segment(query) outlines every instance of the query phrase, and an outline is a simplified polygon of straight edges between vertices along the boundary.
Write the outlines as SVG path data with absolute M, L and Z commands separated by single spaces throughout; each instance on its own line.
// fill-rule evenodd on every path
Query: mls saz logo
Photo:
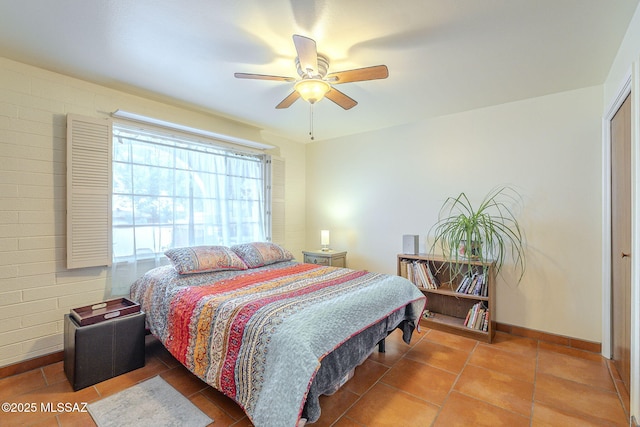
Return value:
M 50 402 L 41 402 L 41 412 L 55 413 L 57 412 L 61 413 L 76 412 L 87 412 L 87 403 L 85 402 L 76 403 L 68 402 L 56 402 L 58 403 Z

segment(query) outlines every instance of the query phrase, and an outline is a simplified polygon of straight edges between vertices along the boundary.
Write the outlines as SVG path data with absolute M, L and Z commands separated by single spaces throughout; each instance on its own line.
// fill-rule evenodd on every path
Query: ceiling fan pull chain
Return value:
M 309 104 L 310 106 L 310 133 L 309 131 L 310 139 L 313 140 L 314 140 L 313 119 L 313 104 Z

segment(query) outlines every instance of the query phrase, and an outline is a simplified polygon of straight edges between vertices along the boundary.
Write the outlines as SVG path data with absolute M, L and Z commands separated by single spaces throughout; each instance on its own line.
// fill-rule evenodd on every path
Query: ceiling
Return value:
M 388 79 L 340 84 L 339 89 L 359 103 L 348 111 L 325 99 L 314 106 L 314 139 L 320 140 L 402 124 L 437 116 L 559 92 L 603 83 L 639 0 L 435 0 L 165 0 L 0 0 L 0 56 L 118 89 L 195 108 L 245 122 L 294 140 L 308 141 L 310 105 L 299 99 L 289 109 L 275 110 L 275 106 L 292 91 L 293 83 L 235 79 L 233 73 L 240 72 L 297 77 L 293 33 L 315 38 L 319 51 L 330 59 L 330 72 L 383 64 L 390 70 Z

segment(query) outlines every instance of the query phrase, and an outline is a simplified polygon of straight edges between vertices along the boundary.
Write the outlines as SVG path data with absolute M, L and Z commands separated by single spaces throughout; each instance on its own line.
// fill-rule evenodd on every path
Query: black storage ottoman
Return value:
M 64 371 L 74 390 L 78 390 L 116 376 L 144 366 L 145 362 L 145 312 L 136 313 L 84 326 L 80 326 L 69 314 L 64 316 Z

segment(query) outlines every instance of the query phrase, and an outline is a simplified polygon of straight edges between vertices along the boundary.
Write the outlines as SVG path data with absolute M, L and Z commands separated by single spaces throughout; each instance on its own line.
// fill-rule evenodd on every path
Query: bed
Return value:
M 172 263 L 149 271 L 131 286 L 131 298 L 140 304 L 147 317 L 147 326 L 177 360 L 201 379 L 237 402 L 256 426 L 297 426 L 300 420 L 316 421 L 320 414 L 318 396 L 333 392 L 371 352 L 375 345 L 397 328 L 402 329 L 403 338 L 408 344 L 425 306 L 425 297 L 411 282 L 397 276 L 296 262 L 289 251 L 273 243 L 255 242 L 230 247 L 206 246 L 173 249 L 166 253 Z

